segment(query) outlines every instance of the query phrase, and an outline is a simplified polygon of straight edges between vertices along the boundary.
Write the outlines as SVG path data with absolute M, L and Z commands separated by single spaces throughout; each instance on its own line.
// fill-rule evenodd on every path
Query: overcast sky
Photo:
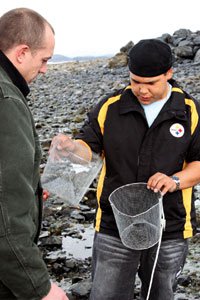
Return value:
M 68 56 L 116 54 L 121 47 L 125 45 L 130 41 L 136 42 L 144 38 L 155 38 L 165 33 L 173 34 L 177 30 L 181 28 L 189 29 L 194 32 L 200 29 L 200 0 L 193 0 L 189 1 L 183 0 L 121 0 L 28 0 L 9 0 L 5 1 L 1 1 L 0 11 L 1 15 L 8 10 L 18 7 L 26 7 L 34 9 L 41 14 L 51 23 L 55 30 L 56 34 L 56 41 L 55 54 L 62 54 Z

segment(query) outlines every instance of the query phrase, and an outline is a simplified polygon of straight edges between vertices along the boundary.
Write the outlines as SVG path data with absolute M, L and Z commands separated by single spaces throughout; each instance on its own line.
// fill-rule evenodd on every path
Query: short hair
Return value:
M 42 48 L 43 44 L 44 35 L 46 26 L 50 27 L 54 34 L 54 29 L 45 18 L 35 11 L 27 8 L 17 8 L 9 11 L 0 17 L 0 50 L 4 52 L 8 51 L 17 45 L 24 44 L 28 45 L 32 51 Z

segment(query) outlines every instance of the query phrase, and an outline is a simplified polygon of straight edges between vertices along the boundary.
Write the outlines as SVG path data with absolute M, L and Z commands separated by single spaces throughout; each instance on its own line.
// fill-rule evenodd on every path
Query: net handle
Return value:
M 158 259 L 158 257 L 160 249 L 161 243 L 163 232 L 165 229 L 166 222 L 163 208 L 162 201 L 160 201 L 161 211 L 161 232 L 156 253 L 155 259 L 152 270 L 150 281 L 148 289 L 148 293 L 147 294 L 146 300 L 148 300 L 150 295 L 153 279 L 156 266 Z

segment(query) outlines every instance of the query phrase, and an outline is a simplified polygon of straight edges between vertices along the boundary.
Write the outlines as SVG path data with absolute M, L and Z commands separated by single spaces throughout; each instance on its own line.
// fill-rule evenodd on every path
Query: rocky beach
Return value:
M 60 132 L 67 134 L 73 137 L 83 124 L 87 113 L 97 102 L 110 93 L 127 85 L 129 81 L 129 77 L 127 65 L 127 53 L 134 42 L 129 42 L 126 46 L 122 47 L 119 52 L 111 58 L 104 58 L 81 62 L 77 61 L 49 65 L 49 69 L 45 76 L 39 77 L 31 86 L 31 92 L 29 98 L 29 105 L 34 116 L 36 126 L 42 146 L 43 158 L 41 165 L 41 175 L 47 162 L 49 146 L 53 137 Z M 91 288 L 91 263 L 92 241 L 94 232 L 93 224 L 96 200 L 96 181 L 95 179 L 83 197 L 79 205 L 73 206 L 66 205 L 60 198 L 50 195 L 49 199 L 44 203 L 44 212 L 43 225 L 39 245 L 53 281 L 57 281 L 66 292 L 70 300 L 87 299 Z M 175 56 L 174 69 L 174 77 L 184 89 L 200 102 L 200 32 L 194 32 L 184 29 L 176 30 L 173 35 L 165 34 L 160 38 L 170 45 Z M 199 232 L 190 242 L 189 254 L 184 270 L 179 278 L 177 290 L 175 300 L 186 300 L 200 299 L 200 265 L 199 261 L 200 253 L 200 189 L 198 185 L 195 190 Z M 140 282 L 137 278 L 134 299 L 139 299 Z

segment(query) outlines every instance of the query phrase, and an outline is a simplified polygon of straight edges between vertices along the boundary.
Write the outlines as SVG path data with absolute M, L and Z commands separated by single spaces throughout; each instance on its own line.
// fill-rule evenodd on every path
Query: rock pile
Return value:
M 191 63 L 191 62 L 199 66 L 200 62 L 200 31 L 194 32 L 191 31 L 187 29 L 180 29 L 176 31 L 175 31 L 173 35 L 171 35 L 167 33 L 157 38 L 159 39 L 166 43 L 170 45 L 171 48 L 174 55 L 175 60 L 175 64 L 184 63 L 188 62 Z M 131 40 L 128 44 L 121 48 L 119 53 L 117 53 L 114 57 L 109 60 L 109 67 L 113 68 L 114 67 L 121 67 L 127 65 L 127 55 L 130 49 L 134 44 Z
M 129 82 L 127 64 L 127 55 L 129 48 L 134 44 L 131 42 L 121 49 L 120 53 L 111 59 L 99 59 L 82 62 L 70 62 L 62 64 L 50 65 L 49 70 L 45 76 L 39 78 L 32 84 L 29 104 L 33 113 L 38 133 L 42 144 L 43 156 L 41 167 L 41 173 L 45 165 L 51 140 L 53 136 L 60 132 L 67 134 L 73 137 L 83 124 L 87 113 L 100 99 L 113 91 L 123 87 Z M 91 286 L 91 250 L 92 242 L 84 245 L 83 250 L 80 245 L 92 236 L 91 230 L 94 217 L 96 181 L 94 182 L 82 200 L 79 206 L 75 207 L 65 206 L 58 198 L 51 196 L 45 205 L 43 228 L 40 240 L 40 246 L 51 275 L 52 279 L 58 281 L 67 292 L 71 300 L 80 299 L 87 299 Z M 183 88 L 200 101 L 200 32 L 193 33 L 189 30 L 182 29 L 175 32 L 172 36 L 165 34 L 160 38 L 171 46 L 176 60 L 174 64 L 174 76 Z M 191 242 L 188 263 L 179 283 L 176 299 L 200 299 L 200 271 L 197 265 L 200 252 L 200 238 L 198 234 Z M 63 241 L 67 237 L 71 250 L 63 248 Z M 137 283 L 134 299 L 139 299 L 139 283 Z M 75 255 L 77 248 L 82 249 Z M 198 190 L 195 197 L 199 198 Z

